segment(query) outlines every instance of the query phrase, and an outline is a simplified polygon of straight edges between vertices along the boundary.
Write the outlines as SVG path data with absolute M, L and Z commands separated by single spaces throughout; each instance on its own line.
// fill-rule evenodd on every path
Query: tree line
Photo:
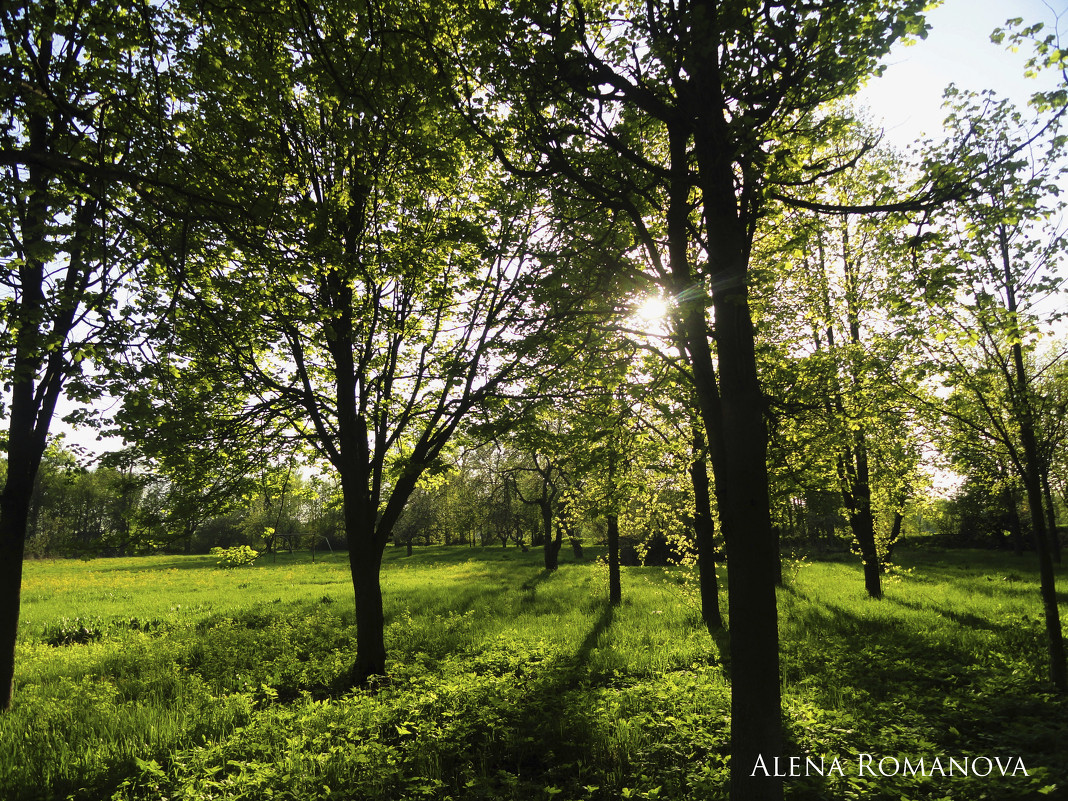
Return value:
M 665 526 L 690 530 L 710 628 L 716 627 L 714 560 L 726 557 L 732 674 L 732 765 L 750 765 L 783 749 L 775 594 L 781 530 L 845 518 L 873 598 L 910 504 L 922 493 L 921 459 L 935 448 L 1027 514 L 1040 561 L 1052 683 L 1067 686 L 1052 565 L 1057 553 L 1054 490 L 1062 473 L 1062 349 L 1048 339 L 1064 241 L 1059 221 L 1064 83 L 1019 110 L 990 95 L 948 90 L 946 136 L 905 157 L 889 150 L 847 103 L 897 40 L 924 37 L 923 2 L 758 4 L 719 0 L 481 4 L 477 9 L 421 1 L 84 3 L 53 0 L 5 5 L 0 59 L 2 187 L 7 464 L 0 514 L 0 687 L 10 706 L 21 575 L 34 495 L 60 395 L 78 404 L 77 421 L 91 421 L 103 395 L 122 399 L 113 425 L 175 487 L 199 485 L 234 499 L 244 465 L 314 461 L 334 484 L 350 562 L 357 626 L 354 684 L 387 671 L 379 571 L 385 546 L 407 530 L 456 460 L 465 439 L 524 454 L 500 485 L 499 525 L 516 527 L 512 509 L 536 510 L 548 569 L 580 520 L 602 519 L 611 555 L 658 463 L 675 496 L 659 507 Z M 1055 36 L 1016 20 L 994 36 L 1033 49 L 1032 70 L 1064 70 Z M 731 798 L 781 798 L 781 782 L 733 770 Z M 666 299 L 664 323 L 636 321 L 635 310 L 652 294 Z

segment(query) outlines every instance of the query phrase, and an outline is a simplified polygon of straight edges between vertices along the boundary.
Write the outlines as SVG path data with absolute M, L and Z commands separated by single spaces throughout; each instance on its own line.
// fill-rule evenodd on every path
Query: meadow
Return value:
M 607 569 L 593 557 L 576 563 L 567 552 L 555 574 L 542 570 L 539 550 L 439 548 L 387 549 L 383 580 L 391 676 L 374 686 L 351 691 L 338 683 L 355 654 L 352 592 L 345 555 L 261 557 L 253 566 L 225 571 L 213 557 L 177 556 L 27 562 L 14 709 L 0 720 L 0 797 L 9 801 L 207 799 L 557 799 L 714 799 L 726 797 L 730 670 L 723 638 L 711 638 L 700 622 L 692 578 L 683 568 L 624 568 L 622 606 L 607 605 Z M 779 601 L 788 754 L 843 769 L 786 779 L 788 799 L 885 799 L 889 801 L 1068 798 L 1068 699 L 1053 693 L 1045 680 L 1045 651 L 1034 558 L 975 551 L 902 553 L 881 602 L 869 600 L 855 558 L 789 560 Z M 894 770 L 895 762 L 936 759 L 1012 758 L 1009 776 L 983 765 L 964 776 Z M 862 755 L 869 755 L 869 772 L 858 776 Z

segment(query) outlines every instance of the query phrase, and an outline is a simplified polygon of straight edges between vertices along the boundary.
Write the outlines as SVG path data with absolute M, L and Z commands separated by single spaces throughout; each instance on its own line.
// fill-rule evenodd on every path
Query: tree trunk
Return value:
M 871 599 L 882 599 L 881 584 L 881 577 L 882 567 L 874 539 L 874 523 L 871 510 L 867 509 L 863 512 L 851 517 L 851 526 L 860 546 L 862 559 L 866 591 Z
M 697 560 L 702 614 L 702 618 L 710 634 L 715 635 L 723 628 L 716 571 L 714 534 L 709 483 L 704 453 L 705 445 L 699 426 L 694 425 L 694 458 L 690 471 L 695 501 L 694 525 L 697 549 Z
M 1042 470 L 1040 476 L 1041 480 L 1043 500 L 1052 558 L 1055 564 L 1060 564 L 1062 549 L 1057 524 L 1055 506 L 1049 480 L 1049 470 Z
M 719 421 L 705 421 L 713 451 L 712 461 L 721 523 L 727 547 L 732 700 L 731 705 L 731 801 L 776 801 L 783 797 L 782 779 L 754 770 L 759 758 L 771 762 L 782 754 L 783 742 L 775 581 L 779 560 L 771 528 L 764 401 L 757 372 L 754 329 L 748 302 L 748 238 L 736 190 L 734 157 L 724 146 L 735 135 L 727 130 L 715 55 L 711 55 L 694 77 L 694 86 L 710 94 L 700 102 L 706 104 L 694 129 L 694 149 L 700 175 L 719 376 Z M 717 456 L 715 435 L 720 435 L 721 453 Z
M 555 536 L 551 539 L 547 537 L 544 549 L 544 555 L 545 569 L 551 571 L 557 570 L 559 565 L 559 555 L 562 545 L 562 533 L 557 529 Z
M 895 511 L 890 535 L 887 544 L 887 559 L 889 560 L 892 556 L 893 551 L 900 537 L 902 529 L 904 516 L 902 511 L 899 510 Z
M 370 677 L 385 675 L 384 615 L 380 579 L 383 550 L 375 541 L 372 521 L 353 521 L 355 525 L 347 525 L 350 568 L 355 598 L 357 654 L 350 676 L 354 685 L 365 684 Z
M 766 436 L 763 417 L 763 404 L 757 379 L 752 327 L 745 297 L 732 292 L 715 302 L 717 354 L 719 358 L 725 474 L 715 476 L 720 514 L 728 555 L 731 679 L 731 801 L 771 801 L 782 798 L 782 780 L 753 770 L 760 758 L 770 762 L 782 754 L 782 725 L 775 581 L 779 560 L 771 530 L 766 463 Z M 735 281 L 723 282 L 736 287 Z
M 12 389 L 7 450 L 7 476 L 0 502 L 0 712 L 9 710 L 12 702 L 16 644 L 20 611 L 21 583 L 27 531 L 33 490 L 45 449 L 48 429 L 62 385 L 60 376 L 53 371 L 51 381 L 35 390 L 33 378 L 37 369 L 15 372 L 16 378 Z M 16 357 L 16 368 L 21 360 Z
M 44 357 L 41 330 L 44 314 L 44 264 L 30 255 L 18 266 L 18 285 L 21 289 L 15 335 L 7 450 L 7 475 L 0 501 L 0 712 L 9 710 L 12 702 L 16 644 L 20 611 L 22 570 L 32 494 L 45 449 L 49 427 L 62 387 L 65 367 L 61 346 L 54 347 Z M 47 249 L 45 233 L 48 201 L 48 179 L 41 166 L 29 166 L 30 197 L 23 220 L 23 246 L 28 254 Z M 31 115 L 28 124 L 31 150 L 44 153 L 47 122 L 41 115 Z M 69 305 L 53 323 L 54 331 L 66 337 L 73 318 L 73 307 Z M 45 371 L 38 384 L 37 379 L 43 365 Z
M 607 516 L 608 559 L 609 573 L 609 603 L 615 607 L 621 603 L 621 589 L 619 547 L 619 535 L 618 516 L 612 513 Z
M 707 296 L 693 292 L 694 282 L 687 255 L 690 182 L 687 151 L 688 129 L 669 126 L 671 181 L 668 215 L 669 245 L 673 289 L 680 300 L 681 323 L 692 369 L 695 391 L 706 431 L 728 561 L 728 610 L 730 619 L 731 701 L 731 801 L 777 801 L 783 797 L 782 779 L 754 770 L 759 758 L 769 763 L 782 755 L 783 744 L 775 580 L 778 558 L 771 531 L 763 399 L 757 374 L 754 331 L 748 304 L 747 241 L 743 223 L 739 220 L 733 160 L 720 146 L 732 140 L 721 117 L 700 113 L 695 129 L 695 151 L 700 172 L 717 347 L 718 371 L 708 343 Z M 718 77 L 704 68 L 693 84 L 715 94 L 719 91 Z M 723 108 L 711 95 L 702 100 L 702 110 Z
M 882 561 L 879 554 L 875 538 L 874 516 L 871 504 L 870 474 L 866 442 L 863 430 L 856 432 L 856 440 L 847 457 L 851 460 L 851 469 L 843 471 L 843 493 L 850 512 L 850 526 L 861 552 L 866 590 L 870 598 L 877 599 L 882 598 L 881 585 Z
M 544 544 L 543 552 L 545 569 L 551 571 L 557 570 L 559 562 L 559 552 L 562 542 L 559 529 L 554 540 L 553 534 L 551 501 L 538 502 L 542 517 Z
M 1051 541 L 1045 525 L 1039 451 L 1036 435 L 1031 392 L 1019 332 L 1015 330 L 1011 349 L 1014 372 L 1013 390 L 1014 412 L 1019 428 L 1023 457 L 1020 467 L 1026 490 L 1040 570 L 1040 591 L 1043 602 L 1049 660 L 1049 677 L 1054 686 L 1062 692 L 1068 691 L 1068 676 L 1055 582 Z M 1015 328 L 1015 316 L 1018 311 L 1008 246 L 1008 233 L 1003 225 L 998 229 L 1005 280 L 1006 307 Z
M 1049 677 L 1053 685 L 1062 692 L 1068 691 L 1068 674 L 1060 619 L 1050 538 L 1046 528 L 1042 489 L 1038 466 L 1038 450 L 1030 408 L 1024 391 L 1026 383 L 1021 345 L 1017 342 L 1012 346 L 1017 376 L 1019 396 L 1022 405 L 1018 415 L 1021 442 L 1024 454 L 1023 476 L 1040 570 L 1040 590 L 1044 611 L 1049 661 Z
M 1056 589 L 1052 553 L 1043 515 L 1043 501 L 1039 478 L 1033 466 L 1027 466 L 1025 480 L 1031 514 L 1034 539 L 1040 567 L 1040 591 L 1043 603 L 1049 660 L 1049 677 L 1054 686 L 1063 692 L 1068 690 L 1068 677 Z M 1027 441 L 1033 441 L 1033 433 L 1028 437 L 1025 426 L 1021 426 L 1025 452 L 1029 450 Z
M 1017 556 L 1022 556 L 1024 551 L 1024 540 L 1022 528 L 1022 522 L 1020 518 L 1017 504 L 1016 493 L 1010 488 L 1006 488 L 1006 494 L 1007 510 L 1010 532 L 1012 538 L 1014 553 Z
M 20 480 L 25 474 L 25 470 L 18 470 L 9 457 L 8 471 L 16 470 L 15 474 L 9 473 L 5 489 L 0 499 L 0 711 L 7 711 L 12 704 L 16 645 L 20 607 L 21 585 L 26 530 L 28 519 L 30 493 Z

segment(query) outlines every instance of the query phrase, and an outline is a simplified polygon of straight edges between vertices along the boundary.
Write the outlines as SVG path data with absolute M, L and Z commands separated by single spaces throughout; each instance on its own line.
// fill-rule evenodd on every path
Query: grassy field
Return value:
M 391 677 L 378 687 L 350 692 L 336 683 L 354 656 L 352 592 L 344 556 L 285 555 L 236 570 L 219 570 L 213 557 L 157 557 L 26 563 L 15 709 L 0 720 L 0 798 L 12 801 L 39 799 L 558 799 L 714 799 L 726 797 L 729 670 L 725 650 L 702 629 L 686 573 L 645 567 L 625 570 L 623 606 L 607 606 L 607 573 L 600 563 L 564 561 L 554 575 L 540 569 L 540 551 L 433 548 L 387 551 L 384 584 Z M 823 761 L 827 774 L 786 779 L 790 799 L 997 799 L 1068 798 L 1068 700 L 1048 691 L 1035 566 L 1032 559 L 972 551 L 904 555 L 881 603 L 867 600 L 855 560 L 789 562 L 780 598 L 784 700 L 791 754 Z M 857 775 L 865 753 L 872 769 L 883 758 L 919 760 L 1001 757 L 1013 775 L 1002 777 L 996 762 L 989 777 L 970 775 L 904 775 L 888 760 L 876 775 Z

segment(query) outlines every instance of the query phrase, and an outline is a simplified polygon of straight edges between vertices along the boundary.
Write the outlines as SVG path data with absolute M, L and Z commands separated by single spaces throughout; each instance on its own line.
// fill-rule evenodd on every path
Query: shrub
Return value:
M 259 552 L 247 545 L 242 545 L 226 548 L 216 547 L 211 549 L 210 554 L 219 558 L 217 566 L 228 569 L 246 566 L 251 566 L 259 556 Z
M 75 644 L 86 644 L 101 639 L 104 631 L 104 626 L 98 618 L 68 618 L 64 617 L 57 622 L 46 626 L 43 635 L 43 639 L 47 644 L 57 647 Z

